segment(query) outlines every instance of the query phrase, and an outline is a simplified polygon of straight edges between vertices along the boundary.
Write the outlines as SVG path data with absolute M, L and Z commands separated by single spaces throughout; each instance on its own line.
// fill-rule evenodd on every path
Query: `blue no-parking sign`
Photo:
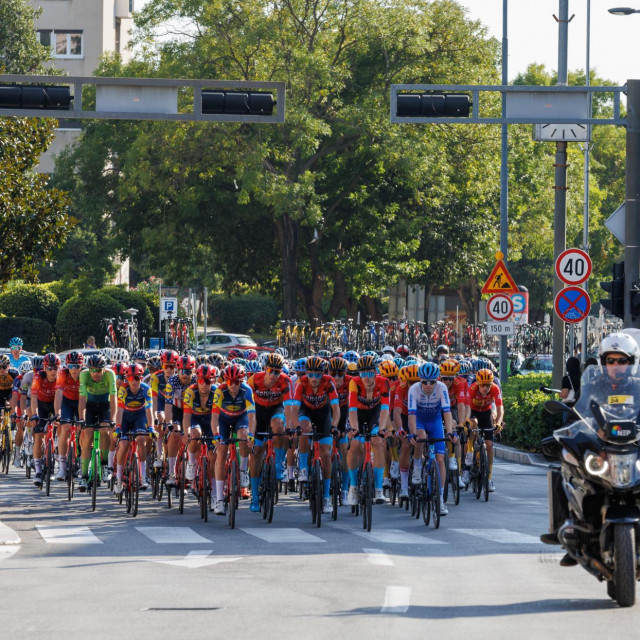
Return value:
M 570 286 L 564 288 L 557 294 L 554 305 L 557 315 L 564 321 L 570 323 L 577 323 L 586 318 L 590 311 L 591 303 L 588 293 L 582 288 L 575 286 Z

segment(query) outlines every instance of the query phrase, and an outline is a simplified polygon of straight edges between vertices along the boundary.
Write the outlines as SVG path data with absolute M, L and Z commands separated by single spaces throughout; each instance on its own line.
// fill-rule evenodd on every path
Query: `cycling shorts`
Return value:
M 61 420 L 76 420 L 78 417 L 78 400 L 71 400 L 63 396 L 62 400 L 61 409 Z
M 86 425 L 91 426 L 111 422 L 111 406 L 109 402 L 88 403 L 86 404 L 85 421 Z
M 37 404 L 37 414 L 39 419 L 36 425 L 33 429 L 33 434 L 45 433 L 48 419 L 55 417 L 54 408 L 54 403 L 50 401 L 50 403 L 38 401 Z
M 124 410 L 122 414 L 121 435 L 121 439 L 126 440 L 130 436 L 148 435 L 149 429 L 147 421 L 146 411 L 142 410 L 133 412 Z
M 331 405 L 328 404 L 318 410 L 311 409 L 303 404 L 300 408 L 299 417 L 299 422 L 307 421 L 316 426 L 316 434 L 321 444 L 331 444 L 331 426 L 332 416 Z
M 174 431 L 181 430 L 182 426 L 183 416 L 184 415 L 183 411 L 183 407 L 179 407 L 173 406 L 172 413 L 172 420 L 171 420 L 174 425 Z M 180 427 L 176 430 L 176 425 Z
M 199 428 L 203 436 L 213 437 L 213 433 L 211 427 L 211 414 L 199 415 L 191 414 L 191 428 Z
M 246 413 L 239 416 L 232 417 L 221 414 L 219 416 L 219 421 L 218 432 L 219 434 L 225 442 L 229 439 L 232 427 L 237 431 L 243 429 L 248 429 L 248 414 Z
M 282 420 L 284 423 L 285 419 L 284 406 L 280 404 L 269 407 L 262 406 L 256 403 L 256 425 L 257 431 L 267 431 L 273 418 Z
M 359 434 L 353 438 L 360 442 L 364 443 L 365 439 L 363 433 L 366 428 L 372 435 L 378 434 L 379 429 L 380 405 L 371 409 L 356 409 L 357 413 L 359 429 Z
M 444 426 L 441 420 L 441 421 L 424 423 L 419 421 L 417 423 L 417 430 L 421 430 L 425 432 L 429 438 L 440 439 L 444 438 Z M 444 454 L 446 449 L 446 442 L 436 442 L 434 445 L 435 454 Z
M 476 411 L 472 410 L 471 413 L 472 417 L 477 419 L 478 427 L 482 429 L 486 429 L 484 433 L 485 440 L 493 442 L 494 438 L 493 423 L 492 418 L 492 414 L 491 410 L 485 411 Z

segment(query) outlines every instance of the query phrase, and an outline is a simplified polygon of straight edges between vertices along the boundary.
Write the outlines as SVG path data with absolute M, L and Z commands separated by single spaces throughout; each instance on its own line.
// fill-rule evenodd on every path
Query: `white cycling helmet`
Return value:
M 21 375 L 33 369 L 33 365 L 31 361 L 30 360 L 26 360 L 20 364 L 18 370 Z
M 281 355 L 286 359 L 289 357 L 288 351 L 286 348 L 282 347 L 279 347 L 275 349 L 275 352 L 280 354 Z
M 396 352 L 394 347 L 390 345 L 386 345 L 382 348 L 382 352 L 383 354 L 388 353 L 393 355 L 394 357 Z
M 130 360 L 130 354 L 126 349 L 122 348 L 117 348 L 113 350 L 113 354 L 111 360 L 113 362 L 119 362 L 128 363 Z
M 104 347 L 106 348 L 101 349 L 101 353 L 109 363 L 112 359 L 114 349 L 113 349 L 109 347 Z
M 620 332 L 610 334 L 602 340 L 599 350 L 600 364 L 605 366 L 606 362 L 606 355 L 615 353 L 627 356 L 630 360 L 630 366 L 627 372 L 631 375 L 636 375 L 638 369 L 640 358 L 640 348 L 635 339 L 626 333 Z

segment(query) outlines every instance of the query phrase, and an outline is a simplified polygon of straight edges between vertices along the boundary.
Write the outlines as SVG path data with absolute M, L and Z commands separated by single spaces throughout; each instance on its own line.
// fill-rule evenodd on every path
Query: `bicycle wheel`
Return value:
M 489 497 L 489 472 L 488 457 L 486 447 L 487 446 L 483 444 L 481 451 L 480 459 L 480 463 L 482 482 L 482 489 L 484 496 L 484 502 L 488 501 Z
M 267 510 L 266 519 L 269 524 L 272 522 L 275 503 L 277 502 L 278 484 L 276 478 L 274 459 L 270 459 L 268 464 L 267 477 L 268 489 L 266 493 L 267 501 Z
M 317 515 L 316 504 L 318 497 L 316 494 L 316 488 L 315 475 L 316 469 L 315 465 L 312 465 L 309 474 L 309 479 L 307 485 L 309 503 L 309 507 L 311 512 L 312 520 L 312 524 L 316 524 Z
M 210 495 L 209 472 L 208 466 L 209 466 L 208 458 L 204 456 L 202 461 L 201 472 L 201 479 L 200 484 L 201 488 L 200 492 L 201 510 L 201 515 L 205 522 L 208 522 L 209 503 Z
M 262 516 L 265 521 L 267 517 L 267 496 L 268 488 L 267 471 L 268 461 L 266 458 L 263 462 L 262 469 L 260 476 L 259 487 L 259 502 Z
M 314 492 L 316 495 L 316 502 L 315 506 L 316 512 L 316 526 L 319 528 L 321 524 L 324 491 L 323 493 L 323 478 L 320 460 L 317 460 L 314 465 L 315 469 L 315 483 Z
M 371 531 L 372 523 L 372 510 L 374 495 L 374 484 L 373 469 L 371 463 L 369 462 L 365 465 L 364 482 L 364 492 L 363 515 L 363 521 L 366 513 L 366 522 L 362 522 L 364 527 L 369 533 Z
M 70 442 L 67 454 L 67 469 L 66 480 L 68 488 L 68 500 L 71 501 L 74 495 L 75 473 L 76 457 L 75 444 L 71 443 Z
M 440 505 L 440 491 L 441 485 L 438 464 L 435 460 L 431 466 L 430 476 L 431 496 L 430 494 L 434 528 L 438 529 L 440 525 L 441 514 Z
M 179 501 L 178 506 L 180 514 L 183 514 L 184 510 L 185 491 L 186 485 L 186 458 L 184 454 L 181 458 L 177 463 L 176 470 L 179 465 L 179 476 L 177 479 L 178 483 Z
M 233 459 L 228 468 L 227 475 L 227 479 L 228 515 L 228 520 L 230 528 L 235 529 L 236 511 L 238 500 L 238 473 L 237 462 Z
M 11 435 L 10 428 L 8 424 L 6 424 L 3 429 L 2 446 L 2 469 L 3 473 L 8 474 L 10 466 L 11 458 Z
M 139 472 L 140 474 L 139 462 L 137 454 L 134 454 L 131 459 L 131 463 L 129 479 L 129 485 L 131 496 L 131 513 L 132 517 L 136 517 L 138 512 L 139 502 L 139 489 L 140 479 Z
M 53 457 L 53 444 L 52 440 L 48 440 L 46 445 L 45 460 L 45 473 L 46 495 L 49 496 L 50 494 L 50 490 L 51 478 L 53 471 L 54 458 Z
M 443 488 L 443 499 L 446 504 L 448 499 L 449 485 L 451 475 L 451 471 L 448 467 L 448 460 L 445 456 L 445 464 L 446 468 L 445 475 L 445 480 Z
M 339 457 L 335 457 L 332 461 L 331 476 L 331 488 L 332 510 L 332 519 L 337 521 L 338 509 L 340 503 L 341 487 L 341 477 Z
M 97 497 L 97 489 L 101 471 L 100 456 L 100 452 L 95 449 L 92 458 L 92 471 L 90 475 L 91 479 L 91 505 L 92 511 L 96 511 Z
M 422 499 L 421 503 L 423 520 L 425 527 L 429 525 L 431 518 L 431 511 L 432 504 L 431 499 L 431 495 L 433 488 L 429 471 L 433 464 L 432 461 L 427 469 L 426 465 L 423 470 Z
M 477 500 L 479 500 L 482 490 L 482 481 L 480 465 L 478 460 L 479 454 L 474 448 L 474 461 L 471 472 L 473 480 L 473 488 L 474 494 Z
M 392 478 L 391 480 L 390 495 L 390 502 L 391 506 L 395 506 L 397 500 L 398 494 L 398 482 L 396 478 Z

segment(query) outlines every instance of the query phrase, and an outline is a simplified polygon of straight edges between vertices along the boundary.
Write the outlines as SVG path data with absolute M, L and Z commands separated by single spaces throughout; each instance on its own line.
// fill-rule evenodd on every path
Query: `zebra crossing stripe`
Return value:
M 74 526 L 52 527 L 41 526 L 37 525 L 36 528 L 44 541 L 50 544 L 102 544 L 101 540 L 95 536 L 87 526 Z

